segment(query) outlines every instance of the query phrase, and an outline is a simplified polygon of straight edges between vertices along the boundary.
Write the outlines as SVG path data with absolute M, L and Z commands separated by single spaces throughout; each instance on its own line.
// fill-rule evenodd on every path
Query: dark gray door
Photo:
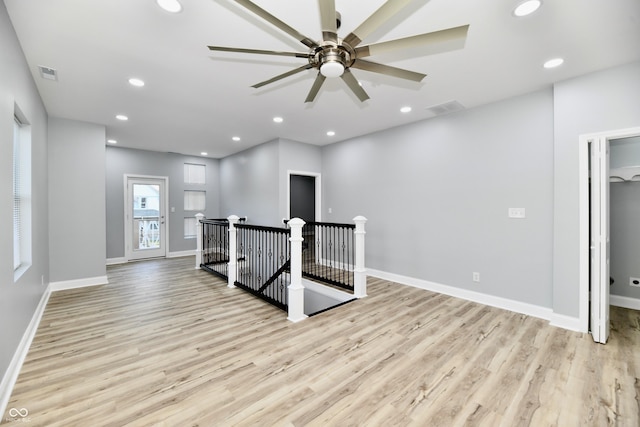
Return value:
M 290 175 L 290 218 L 298 217 L 302 219 L 306 222 L 311 222 L 315 221 L 315 177 L 311 176 L 294 175 Z

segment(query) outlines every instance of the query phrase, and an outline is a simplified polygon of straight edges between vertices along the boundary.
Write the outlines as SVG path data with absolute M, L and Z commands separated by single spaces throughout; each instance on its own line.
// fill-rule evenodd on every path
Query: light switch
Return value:
M 526 217 L 526 215 L 525 208 L 509 208 L 508 213 L 509 218 L 515 218 L 522 219 Z

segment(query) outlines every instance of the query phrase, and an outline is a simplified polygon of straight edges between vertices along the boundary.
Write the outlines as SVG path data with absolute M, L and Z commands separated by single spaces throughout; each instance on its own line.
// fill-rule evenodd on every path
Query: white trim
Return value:
M 610 295 L 610 304 L 614 306 L 630 309 L 636 310 L 640 310 L 640 299 L 630 297 L 615 295 Z
M 585 333 L 589 331 L 583 330 L 582 325 L 582 320 L 578 317 L 573 317 L 560 314 L 556 313 L 552 313 L 549 324 L 553 326 L 573 331 Z
M 164 249 L 164 254 L 157 257 L 166 257 L 170 251 L 169 242 L 169 223 L 169 176 L 160 176 L 129 174 L 125 173 L 123 176 L 124 186 L 124 226 L 123 230 L 124 234 L 124 247 L 125 257 L 127 261 L 136 261 L 138 258 L 133 257 L 133 251 L 130 244 L 130 236 L 132 233 L 131 227 L 132 227 L 131 221 L 127 220 L 127 217 L 132 210 L 131 203 L 129 199 L 129 180 L 155 180 L 162 181 L 164 186 L 161 197 L 164 201 L 164 233 L 161 233 L 161 245 Z
M 20 342 L 12 358 L 7 370 L 0 383 L 0 417 L 4 414 L 13 389 L 24 361 L 37 330 L 51 293 L 50 284 L 44 292 L 27 328 L 24 333 Z
M 189 250 L 173 252 L 168 252 L 167 254 L 167 258 L 177 258 L 182 257 L 193 256 L 196 254 L 196 250 L 194 248 L 193 250 Z
M 173 252 L 168 252 L 165 258 L 177 258 L 182 257 L 193 256 L 197 253 L 195 249 L 193 250 L 189 250 Z M 106 265 L 110 265 L 125 264 L 129 262 L 126 257 L 119 257 L 115 258 L 108 258 L 106 261 Z M 131 260 L 134 261 L 139 261 L 137 260 Z M 163 257 L 158 257 L 161 258 Z
M 549 308 L 508 299 L 450 286 L 424 280 L 381 271 L 367 268 L 367 275 L 426 290 L 439 293 L 466 300 L 535 317 L 550 321 L 553 317 L 553 311 Z
M 600 137 L 606 138 L 607 140 L 631 137 L 640 135 L 640 127 L 631 128 L 579 135 L 579 165 L 578 169 L 579 173 L 579 245 L 578 249 L 579 253 L 579 325 L 580 323 L 579 331 L 584 332 L 588 332 L 589 326 L 589 289 L 590 277 L 589 273 L 590 265 L 590 253 L 589 249 L 590 245 L 589 232 L 590 228 L 589 183 L 589 142 L 594 139 Z
M 322 222 L 322 211 L 321 204 L 322 200 L 321 181 L 321 173 L 313 172 L 299 171 L 291 170 L 287 170 L 286 189 L 286 209 L 285 213 L 286 217 L 285 219 L 290 219 L 290 181 L 291 175 L 307 176 L 314 177 L 315 187 L 315 222 Z
M 107 276 L 97 276 L 94 277 L 78 279 L 63 281 L 52 282 L 48 285 L 51 291 L 52 292 L 63 290 L 73 289 L 107 284 L 109 283 Z
M 589 144 L 591 139 L 586 136 L 582 135 L 579 138 L 579 237 L 578 241 L 579 261 L 579 313 L 578 315 L 581 332 L 588 332 L 589 326 L 589 293 L 590 271 L 590 222 L 589 163 L 590 153 Z

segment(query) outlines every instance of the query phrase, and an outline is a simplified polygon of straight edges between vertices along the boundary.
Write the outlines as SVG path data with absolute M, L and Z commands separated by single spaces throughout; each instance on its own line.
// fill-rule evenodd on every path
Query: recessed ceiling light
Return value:
M 117 140 L 113 139 L 108 139 L 107 142 L 111 144 L 117 144 Z
M 125 115 L 119 114 L 120 115 L 116 115 L 116 119 L 123 121 L 127 121 L 128 119 L 129 118 Z
M 143 87 L 145 84 L 143 80 L 136 78 L 131 78 L 127 81 L 132 85 L 138 87 Z
M 333 131 L 329 131 L 325 134 L 327 134 L 327 136 L 334 136 L 335 134 L 335 132 Z
M 561 58 L 555 58 L 550 60 L 549 60 L 544 63 L 543 67 L 548 69 L 557 67 L 563 64 L 564 60 Z
M 413 110 L 412 109 L 410 106 L 405 106 L 400 109 L 400 111 L 403 113 L 407 113 Z
M 200 154 L 203 156 L 207 156 L 209 154 L 206 152 L 201 152 Z
M 232 140 L 236 142 L 240 141 L 241 139 L 241 138 L 237 136 L 233 136 L 235 137 L 232 137 Z
M 283 122 L 283 118 L 281 117 L 274 117 L 273 120 L 275 123 L 281 123 Z
M 542 1 L 540 0 L 527 0 L 518 4 L 514 10 L 513 9 L 513 14 L 518 17 L 526 16 L 534 12 L 540 8 Z
M 156 3 L 163 9 L 171 13 L 177 13 L 181 11 L 182 7 L 179 1 L 177 0 L 156 0 Z

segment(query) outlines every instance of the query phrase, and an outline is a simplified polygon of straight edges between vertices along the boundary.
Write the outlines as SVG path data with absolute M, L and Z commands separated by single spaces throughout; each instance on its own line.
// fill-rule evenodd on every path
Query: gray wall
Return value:
M 629 277 L 640 278 L 640 182 L 615 182 L 610 184 L 610 222 L 611 250 L 610 273 L 615 281 L 611 288 L 611 294 L 640 299 L 640 288 L 629 286 Z M 610 167 L 614 168 L 634 166 L 640 167 L 640 137 L 611 141 L 610 148 Z
M 610 184 L 610 251 L 610 275 L 616 280 L 611 288 L 611 294 L 634 298 L 640 298 L 640 288 L 629 286 L 629 277 L 640 278 L 640 182 L 622 182 Z
M 4 3 L 0 2 L 0 181 L 0 262 L 0 378 L 3 378 L 49 281 L 49 239 L 48 214 L 47 115 L 27 65 L 5 8 Z M 31 125 L 32 165 L 32 265 L 14 284 L 13 254 L 12 235 L 13 226 L 12 165 L 12 150 L 14 105 L 18 105 Z
M 288 218 L 288 171 L 321 173 L 321 151 L 320 147 L 284 139 L 276 139 L 220 160 L 221 206 L 221 213 L 223 217 L 233 214 L 241 216 L 248 216 L 250 223 L 271 226 L 282 226 L 282 218 Z
M 553 302 L 554 313 L 575 317 L 579 316 L 579 205 L 578 138 L 582 134 L 640 126 L 640 61 L 630 64 L 587 75 L 556 84 L 554 90 L 554 210 L 553 281 L 554 285 Z
M 186 156 L 174 153 L 164 153 L 107 146 L 106 151 L 106 244 L 107 258 L 121 258 L 125 256 L 124 239 L 124 174 L 169 177 L 169 206 L 174 208 L 175 212 L 168 212 L 169 224 L 169 242 L 168 251 L 174 253 L 196 249 L 196 239 L 184 239 L 184 218 L 193 216 L 196 212 L 184 211 L 184 189 L 206 190 L 206 210 L 202 213 L 209 218 L 215 218 L 220 216 L 220 203 L 219 160 L 202 157 Z M 184 163 L 204 164 L 206 172 L 206 186 L 184 185 Z
M 545 307 L 552 306 L 552 288 L 553 126 L 552 91 L 548 90 L 526 95 L 478 108 L 384 131 L 325 147 L 322 158 L 325 212 L 331 207 L 334 213 L 326 216 L 326 221 L 349 222 L 356 215 L 367 216 L 366 265 L 370 268 L 470 290 Z M 508 219 L 508 207 L 526 207 L 526 219 Z M 472 283 L 472 272 L 480 272 L 481 283 Z
M 51 282 L 106 277 L 105 254 L 105 176 L 104 171 L 105 149 L 105 126 L 58 118 L 50 118 L 48 131 L 49 149 L 49 194 L 50 200 L 49 213 Z

